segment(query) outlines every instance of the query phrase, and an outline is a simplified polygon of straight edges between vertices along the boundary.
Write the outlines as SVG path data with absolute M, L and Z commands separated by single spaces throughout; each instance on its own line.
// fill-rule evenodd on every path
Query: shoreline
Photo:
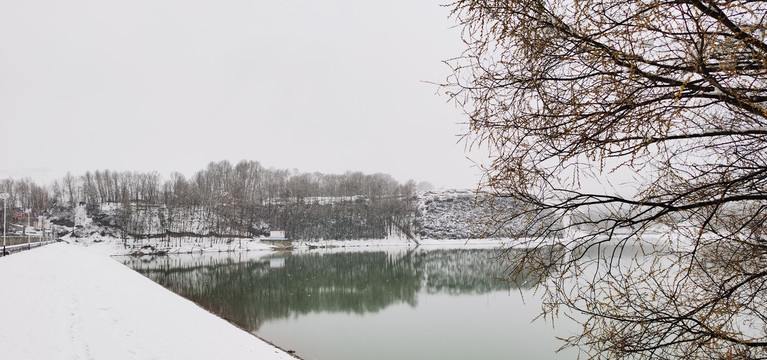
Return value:
M 141 245 L 147 247 L 147 252 L 142 252 L 140 246 L 126 247 L 122 245 L 122 240 L 108 237 L 102 238 L 98 237 L 78 238 L 63 237 L 60 241 L 70 244 L 87 248 L 92 251 L 109 256 L 162 256 L 166 255 L 223 252 L 280 251 L 322 249 L 344 249 L 390 247 L 415 248 L 427 248 L 431 247 L 450 248 L 499 248 L 509 246 L 512 240 L 501 238 L 477 239 L 419 239 L 419 244 L 400 238 L 353 240 L 318 240 L 314 241 L 294 240 L 291 248 L 285 248 L 274 246 L 261 242 L 257 239 L 238 239 L 227 243 L 224 239 L 205 238 L 198 238 L 177 240 L 171 245 L 166 245 L 164 240 L 145 239 Z
M 1 351 L 10 358 L 29 359 L 129 359 L 136 360 L 160 358 L 207 359 L 212 358 L 277 360 L 302 359 L 289 349 L 284 349 L 176 294 L 122 264 L 112 257 L 130 255 L 118 239 L 66 238 L 62 242 L 48 245 L 0 258 L 0 300 L 8 304 L 5 308 L 14 311 L 0 311 L 0 332 L 8 342 Z M 413 248 L 448 247 L 483 248 L 504 246 L 509 239 L 449 240 L 422 240 L 419 246 L 401 239 L 298 242 L 295 251 L 315 249 L 363 251 L 386 247 Z M 179 248 L 177 254 L 255 251 L 269 253 L 278 251 L 254 241 L 241 250 L 225 246 L 197 249 Z
M 297 359 L 298 357 L 209 312 L 193 302 L 175 294 L 97 250 L 69 244 L 58 243 L 0 258 L 0 300 L 6 304 L 0 311 L 0 333 L 4 337 L 3 356 L 13 359 L 207 359 L 211 358 L 280 360 Z

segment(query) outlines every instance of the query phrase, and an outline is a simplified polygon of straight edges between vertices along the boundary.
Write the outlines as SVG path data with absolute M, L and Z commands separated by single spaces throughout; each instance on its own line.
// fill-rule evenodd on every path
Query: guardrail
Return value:
M 40 236 L 29 236 L 31 237 L 14 235 L 15 236 L 7 236 L 5 242 L 6 246 L 23 244 L 27 244 L 29 242 L 38 242 L 48 240 L 51 238 L 47 237 L 43 238 Z M 0 245 L 2 245 L 2 236 L 0 233 Z
M 6 246 L 6 252 L 9 254 L 26 250 L 50 244 L 56 242 L 55 240 L 44 240 L 46 241 L 38 242 L 34 242 L 26 244 L 22 244 L 10 246 Z
M 57 241 L 49 237 L 33 236 L 28 237 L 24 236 L 7 236 L 5 244 L 5 250 L 6 254 L 10 254 L 42 246 L 56 242 Z M 2 243 L 0 243 L 0 256 L 3 256 L 2 252 L 3 248 Z

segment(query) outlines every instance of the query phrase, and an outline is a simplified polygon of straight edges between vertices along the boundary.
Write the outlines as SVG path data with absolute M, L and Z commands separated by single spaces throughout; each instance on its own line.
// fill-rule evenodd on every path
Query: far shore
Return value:
M 126 241 L 120 239 L 96 237 L 76 238 L 67 237 L 60 239 L 67 243 L 80 245 L 105 255 L 154 255 L 183 254 L 207 252 L 277 251 L 292 250 L 323 249 L 341 248 L 345 249 L 360 248 L 393 247 L 433 247 L 450 248 L 454 247 L 465 248 L 500 248 L 509 246 L 511 239 L 499 239 L 495 238 L 481 239 L 419 239 L 417 243 L 408 239 L 400 238 L 353 240 L 322 240 L 310 241 L 298 240 L 290 241 L 289 248 L 260 241 L 256 239 L 238 238 L 186 238 L 174 239 L 169 242 L 161 239 L 127 240 L 128 246 L 123 245 Z

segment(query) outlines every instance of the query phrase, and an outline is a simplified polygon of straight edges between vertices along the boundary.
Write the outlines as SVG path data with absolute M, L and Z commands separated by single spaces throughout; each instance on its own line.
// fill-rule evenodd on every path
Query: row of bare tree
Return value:
M 125 235 L 153 235 L 172 233 L 191 233 L 243 235 L 261 235 L 272 227 L 287 228 L 297 236 L 308 238 L 338 237 L 349 238 L 381 237 L 391 232 L 395 222 L 399 231 L 408 221 L 402 220 L 410 214 L 415 185 L 412 181 L 402 184 L 387 174 L 364 174 L 360 172 L 349 172 L 342 174 L 301 173 L 296 170 L 267 169 L 254 161 L 241 161 L 234 166 L 226 160 L 212 163 L 188 179 L 180 173 L 173 173 L 166 181 L 156 172 L 149 173 L 102 171 L 88 172 L 81 176 L 67 175 L 48 186 L 38 185 L 29 179 L 5 179 L 0 182 L 0 192 L 8 192 L 10 208 L 33 209 L 35 214 L 44 213 L 55 207 L 72 208 L 78 204 L 87 204 L 91 215 L 104 220 L 104 225 L 118 226 Z M 109 203 L 121 204 L 116 214 L 99 213 L 99 205 Z M 191 219 L 198 216 L 203 218 L 204 225 Z
M 120 172 L 105 170 L 90 171 L 81 176 L 67 175 L 49 185 L 39 185 L 29 178 L 0 180 L 0 191 L 10 194 L 8 202 L 11 206 L 25 209 L 32 208 L 42 212 L 56 203 L 74 206 L 79 203 L 94 204 L 125 202 L 140 202 L 152 204 L 179 205 L 239 205 L 250 204 L 263 205 L 292 202 L 298 203 L 331 201 L 335 198 L 350 198 L 362 196 L 368 199 L 395 198 L 406 198 L 414 195 L 415 183 L 411 181 L 402 184 L 386 173 L 366 174 L 359 172 L 349 172 L 341 174 L 302 173 L 295 170 L 265 168 L 258 162 L 244 160 L 233 166 L 229 161 L 211 162 L 206 169 L 199 171 L 188 179 L 181 173 L 174 173 L 164 182 L 159 173 Z

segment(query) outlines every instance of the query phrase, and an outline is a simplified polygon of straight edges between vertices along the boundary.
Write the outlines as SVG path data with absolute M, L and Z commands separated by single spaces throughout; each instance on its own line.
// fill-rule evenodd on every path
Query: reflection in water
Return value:
M 241 254 L 208 257 L 178 256 L 160 257 L 149 260 L 145 258 L 125 258 L 124 263 L 155 281 L 211 311 L 251 331 L 257 330 L 265 321 L 314 312 L 352 313 L 360 314 L 379 311 L 394 304 L 407 304 L 412 307 L 416 305 L 419 293 L 459 295 L 464 294 L 478 295 L 493 291 L 506 290 L 511 286 L 531 287 L 540 280 L 528 274 L 509 282 L 499 281 L 504 269 L 496 260 L 498 254 L 495 250 L 454 249 L 449 250 L 415 251 L 392 253 L 383 251 L 327 253 L 319 251 L 297 253 L 273 254 L 260 258 L 248 258 Z

